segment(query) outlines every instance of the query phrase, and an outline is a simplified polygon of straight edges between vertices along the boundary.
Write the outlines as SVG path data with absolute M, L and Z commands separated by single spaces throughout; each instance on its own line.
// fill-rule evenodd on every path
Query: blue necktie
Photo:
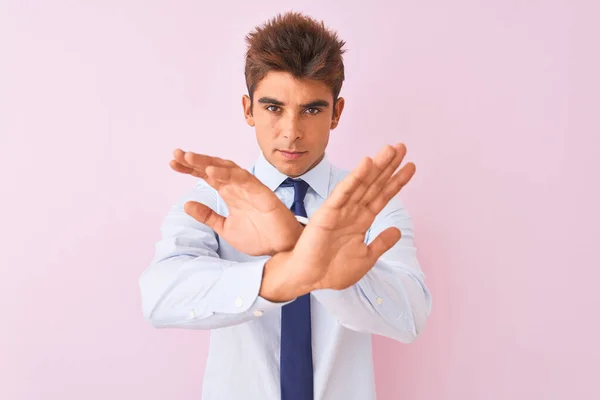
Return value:
M 299 297 L 294 301 L 282 307 L 281 332 L 280 372 L 281 388 L 281 400 L 313 400 L 313 368 L 311 334 L 310 293 Z M 280 186 L 285 187 L 294 187 L 294 201 L 291 208 L 295 215 L 307 217 L 304 201 L 309 186 L 304 180 L 295 180 L 288 178 Z

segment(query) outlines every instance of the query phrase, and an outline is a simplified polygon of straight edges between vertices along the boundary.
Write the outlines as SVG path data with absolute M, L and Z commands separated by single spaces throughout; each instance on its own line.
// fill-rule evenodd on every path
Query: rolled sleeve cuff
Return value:
M 286 304 L 291 303 L 293 300 L 287 302 L 277 303 L 269 301 L 259 295 L 262 282 L 264 268 L 266 263 L 270 257 L 265 257 L 255 261 L 232 264 L 226 267 L 221 278 L 215 285 L 214 293 L 219 293 L 221 298 L 215 303 L 216 305 L 214 312 L 218 313 L 233 314 L 247 313 L 259 317 L 270 310 L 280 308 Z

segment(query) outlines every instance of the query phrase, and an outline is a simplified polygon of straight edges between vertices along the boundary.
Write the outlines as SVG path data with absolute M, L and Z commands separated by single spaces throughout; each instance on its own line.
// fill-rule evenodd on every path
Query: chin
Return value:
M 288 176 L 292 177 L 296 177 L 302 175 L 302 169 L 295 166 L 285 165 L 280 165 L 276 167 L 280 172 Z
M 274 165 L 281 173 L 291 177 L 296 177 L 301 175 L 308 169 L 303 165 L 291 165 L 288 163 L 279 163 Z

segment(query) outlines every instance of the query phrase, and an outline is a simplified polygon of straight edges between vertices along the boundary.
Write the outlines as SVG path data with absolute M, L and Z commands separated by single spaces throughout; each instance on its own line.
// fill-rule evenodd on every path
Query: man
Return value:
M 153 261 L 140 278 L 144 315 L 156 328 L 212 329 L 202 399 L 365 400 L 375 399 L 371 339 L 371 334 L 383 335 L 405 343 L 413 342 L 420 333 L 431 310 L 431 299 L 416 257 L 412 220 L 396 196 L 415 173 L 415 164 L 407 163 L 397 171 L 406 153 L 405 145 L 386 146 L 373 158 L 364 158 L 350 174 L 329 163 L 325 153 L 330 131 L 338 125 L 345 103 L 339 95 L 344 77 L 342 41 L 321 23 L 295 12 L 272 19 L 249 35 L 245 70 L 248 93 L 242 100 L 245 120 L 255 130 L 261 153 L 252 169 L 246 171 L 230 161 L 177 149 L 170 164 L 173 170 L 201 178 L 193 189 L 174 206 L 165 218 Z

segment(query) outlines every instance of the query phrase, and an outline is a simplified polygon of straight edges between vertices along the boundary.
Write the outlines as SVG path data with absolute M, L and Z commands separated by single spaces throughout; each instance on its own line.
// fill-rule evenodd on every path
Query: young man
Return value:
M 164 220 L 153 261 L 140 278 L 144 315 L 156 328 L 212 329 L 203 388 L 203 400 L 320 400 L 375 399 L 371 334 L 382 335 L 406 343 L 416 340 L 431 310 L 431 300 L 416 255 L 412 220 L 396 196 L 416 171 L 413 163 L 407 163 L 396 172 L 406 153 L 404 145 L 387 146 L 373 158 L 365 158 L 350 174 L 330 164 L 325 154 L 330 131 L 338 125 L 345 102 L 339 96 L 344 76 L 342 41 L 322 24 L 295 12 L 276 17 L 247 36 L 246 79 L 249 93 L 242 98 L 245 120 L 255 129 L 261 154 L 249 172 L 229 161 L 176 149 L 171 165 L 173 169 L 202 179 L 173 207 Z

